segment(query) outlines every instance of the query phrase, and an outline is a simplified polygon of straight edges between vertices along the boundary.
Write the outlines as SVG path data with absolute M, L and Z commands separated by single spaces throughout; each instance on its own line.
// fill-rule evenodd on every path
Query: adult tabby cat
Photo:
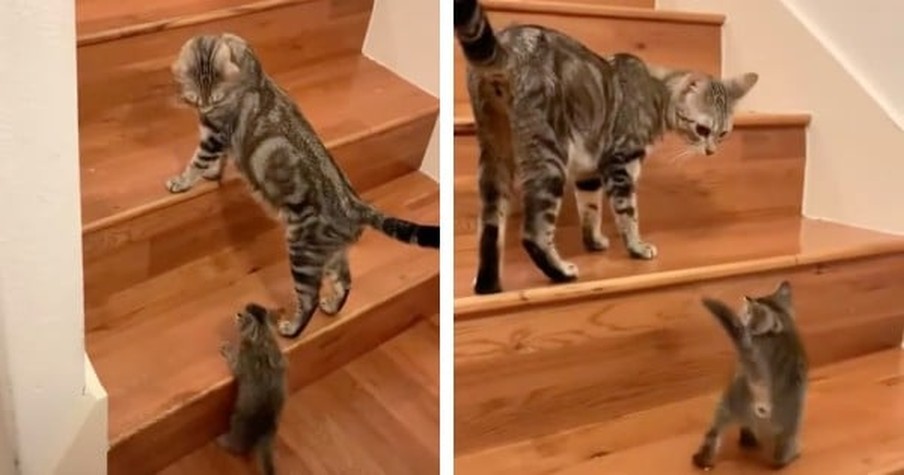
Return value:
M 713 420 L 698 451 L 692 457 L 693 464 L 700 468 L 709 469 L 714 465 L 722 433 L 730 423 L 740 423 L 740 444 L 747 448 L 761 447 L 761 442 L 769 442 L 772 449 L 771 462 L 776 469 L 786 466 L 799 456 L 799 436 L 807 387 L 808 362 L 806 352 L 795 325 L 791 285 L 783 281 L 774 292 L 765 296 L 745 299 L 743 307 L 738 315 L 722 302 L 704 298 L 703 303 L 716 318 L 732 340 L 739 357 L 736 372 L 719 401 Z
M 568 173 L 573 177 L 585 249 L 602 252 L 610 245 L 601 231 L 601 203 L 604 190 L 615 217 L 615 224 L 632 258 L 653 259 L 658 249 L 641 238 L 635 189 L 642 163 L 651 145 L 667 131 L 677 132 L 693 147 L 710 155 L 731 130 L 733 107 L 756 84 L 758 76 L 753 73 L 722 81 L 698 72 L 670 70 L 645 64 L 641 59 L 625 53 L 603 58 L 565 34 L 539 26 L 512 26 L 496 35 L 476 0 L 454 0 L 455 32 L 469 65 L 468 89 L 477 127 L 479 147 L 479 189 L 482 205 L 479 220 L 479 266 L 473 290 L 480 294 L 501 292 L 499 272 L 504 229 L 513 180 L 517 174 L 522 186 L 524 217 L 522 243 L 533 262 L 553 282 L 576 280 L 578 268 L 560 257 L 554 241 L 556 223 Z
M 439 227 L 425 226 L 387 216 L 360 199 L 320 139 L 289 96 L 264 71 L 255 53 L 246 41 L 232 34 L 197 36 L 186 42 L 172 68 L 182 99 L 197 109 L 200 121 L 200 143 L 184 172 L 168 181 L 166 187 L 172 193 L 185 192 L 202 177 L 216 179 L 221 175 L 223 157 L 231 156 L 256 198 L 278 214 L 286 226 L 291 271 L 297 298 L 295 317 L 279 321 L 278 330 L 283 336 L 294 337 L 302 332 L 318 305 L 325 314 L 334 315 L 341 310 L 349 294 L 351 281 L 346 249 L 359 238 L 365 224 L 401 241 L 426 247 L 439 248 Z M 320 300 L 319 292 L 323 276 L 329 279 L 332 295 Z

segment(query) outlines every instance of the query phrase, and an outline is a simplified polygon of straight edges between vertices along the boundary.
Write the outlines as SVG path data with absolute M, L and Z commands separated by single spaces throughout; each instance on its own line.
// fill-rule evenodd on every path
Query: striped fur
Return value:
M 480 255 L 474 291 L 481 294 L 501 291 L 500 266 L 505 225 L 515 179 L 521 183 L 523 204 L 522 245 L 535 264 L 554 283 L 577 279 L 578 268 L 560 257 L 555 244 L 555 227 L 568 176 L 574 180 L 585 249 L 602 252 L 610 245 L 601 230 L 603 194 L 607 196 L 617 229 L 631 257 L 650 260 L 657 255 L 656 247 L 642 239 L 639 228 L 639 212 L 635 189 L 643 160 L 652 145 L 666 132 L 675 132 L 686 139 L 690 147 L 711 155 L 731 130 L 734 105 L 757 83 L 755 73 L 724 81 L 690 71 L 674 71 L 649 65 L 627 53 L 602 58 L 565 34 L 539 26 L 525 25 L 509 27 L 495 35 L 486 15 L 476 0 L 455 0 L 455 33 L 469 64 L 468 85 L 480 149 L 478 175 L 482 208 L 478 222 Z
M 439 227 L 421 225 L 383 214 L 358 196 L 313 129 L 289 96 L 265 73 L 252 49 L 243 39 L 231 34 L 197 36 L 186 43 L 173 66 L 174 77 L 180 87 L 182 99 L 197 109 L 200 117 L 200 143 L 185 170 L 167 182 L 168 191 L 178 193 L 189 189 L 201 178 L 216 179 L 220 176 L 225 156 L 230 156 L 258 200 L 278 215 L 285 224 L 291 269 L 297 300 L 294 317 L 279 322 L 279 333 L 294 338 L 304 330 L 318 305 L 325 314 L 338 314 L 346 301 L 352 284 L 346 249 L 360 237 L 364 226 L 370 226 L 402 242 L 435 248 L 439 248 Z M 332 295 L 320 299 L 320 286 L 325 276 Z

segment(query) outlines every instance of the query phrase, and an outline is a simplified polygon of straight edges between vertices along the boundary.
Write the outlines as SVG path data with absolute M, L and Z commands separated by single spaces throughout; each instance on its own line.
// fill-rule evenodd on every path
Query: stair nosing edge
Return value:
M 509 310 L 525 304 L 536 305 L 554 304 L 668 287 L 696 282 L 706 282 L 746 275 L 751 275 L 828 263 L 837 263 L 860 259 L 886 256 L 904 253 L 904 240 L 891 240 L 843 249 L 803 255 L 795 254 L 775 256 L 661 272 L 650 274 L 634 275 L 576 283 L 552 285 L 502 293 L 490 296 L 467 296 L 454 298 L 455 322 L 492 317 L 491 313 Z
M 611 6 L 607 5 L 565 4 L 546 1 L 537 1 L 525 2 L 518 0 L 483 0 L 482 6 L 489 11 L 527 12 L 557 14 L 569 16 L 588 16 L 609 18 L 642 20 L 654 22 L 677 23 L 718 26 L 724 25 L 727 16 L 721 14 L 689 12 L 643 8 Z

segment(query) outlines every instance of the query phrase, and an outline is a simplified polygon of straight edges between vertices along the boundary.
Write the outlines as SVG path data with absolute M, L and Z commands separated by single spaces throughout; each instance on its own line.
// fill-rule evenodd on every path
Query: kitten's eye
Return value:
M 222 91 L 216 91 L 211 94 L 211 101 L 214 102 L 220 102 L 224 97 L 224 95 Z
M 708 137 L 711 133 L 711 129 L 703 125 L 698 124 L 695 128 L 696 133 L 701 137 Z
M 184 101 L 189 103 L 192 104 L 197 104 L 198 100 L 198 96 L 194 93 L 189 91 L 188 92 L 184 92 L 181 97 Z

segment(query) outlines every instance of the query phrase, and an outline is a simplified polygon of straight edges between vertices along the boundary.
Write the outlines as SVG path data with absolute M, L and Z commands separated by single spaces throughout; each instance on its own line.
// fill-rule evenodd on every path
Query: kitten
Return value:
M 754 72 L 723 81 L 699 72 L 674 70 L 653 66 L 628 53 L 602 57 L 563 33 L 535 25 L 514 25 L 495 34 L 477 0 L 454 0 L 455 33 L 469 64 L 468 85 L 480 149 L 478 177 L 482 207 L 479 219 L 479 262 L 474 288 L 477 294 L 501 292 L 500 273 L 501 251 L 513 180 L 520 179 L 523 204 L 522 245 L 536 266 L 554 283 L 576 280 L 578 268 L 560 257 L 555 244 L 555 229 L 567 176 L 573 177 L 584 246 L 588 251 L 604 251 L 610 244 L 600 229 L 602 196 L 605 191 L 615 218 L 615 223 L 631 258 L 653 259 L 658 249 L 641 238 L 635 189 L 643 161 L 653 144 L 670 131 L 682 136 L 692 148 L 711 156 L 732 129 L 734 105 L 758 82 Z
M 798 440 L 807 386 L 808 361 L 804 347 L 795 325 L 790 284 L 784 280 L 772 294 L 755 298 L 746 297 L 739 316 L 719 300 L 704 299 L 703 303 L 718 320 L 731 338 L 739 354 L 739 363 L 733 379 L 722 395 L 711 426 L 706 433 L 702 444 L 691 460 L 697 467 L 707 469 L 713 467 L 722 431 L 732 422 L 740 423 L 740 445 L 749 448 L 760 447 L 760 441 L 770 441 L 772 445 L 772 463 L 775 468 L 785 467 L 799 456 Z
M 225 156 L 229 155 L 259 201 L 278 214 L 286 226 L 291 269 L 297 300 L 297 308 L 293 318 L 281 320 L 278 333 L 288 337 L 298 336 L 307 325 L 318 305 L 325 314 L 336 315 L 344 305 L 351 287 L 351 278 L 346 251 L 362 234 L 364 226 L 370 226 L 400 241 L 426 247 L 439 248 L 439 226 L 425 226 L 387 216 L 360 198 L 292 99 L 264 71 L 255 53 L 245 40 L 231 34 L 197 36 L 186 42 L 172 68 L 183 100 L 198 110 L 200 124 L 200 144 L 184 172 L 168 181 L 166 185 L 171 193 L 189 190 L 201 177 L 216 179 L 220 176 Z M 331 296 L 320 299 L 319 291 L 324 275 L 333 291 Z
M 237 396 L 231 417 L 229 432 L 217 438 L 219 445 L 232 452 L 243 454 L 256 449 L 263 474 L 270 475 L 274 474 L 273 445 L 277 430 L 278 422 L 286 397 L 286 361 L 268 325 L 268 311 L 260 305 L 249 303 L 242 312 L 236 313 L 236 324 L 240 337 L 238 348 L 225 343 L 221 348 L 221 352 L 236 380 Z

